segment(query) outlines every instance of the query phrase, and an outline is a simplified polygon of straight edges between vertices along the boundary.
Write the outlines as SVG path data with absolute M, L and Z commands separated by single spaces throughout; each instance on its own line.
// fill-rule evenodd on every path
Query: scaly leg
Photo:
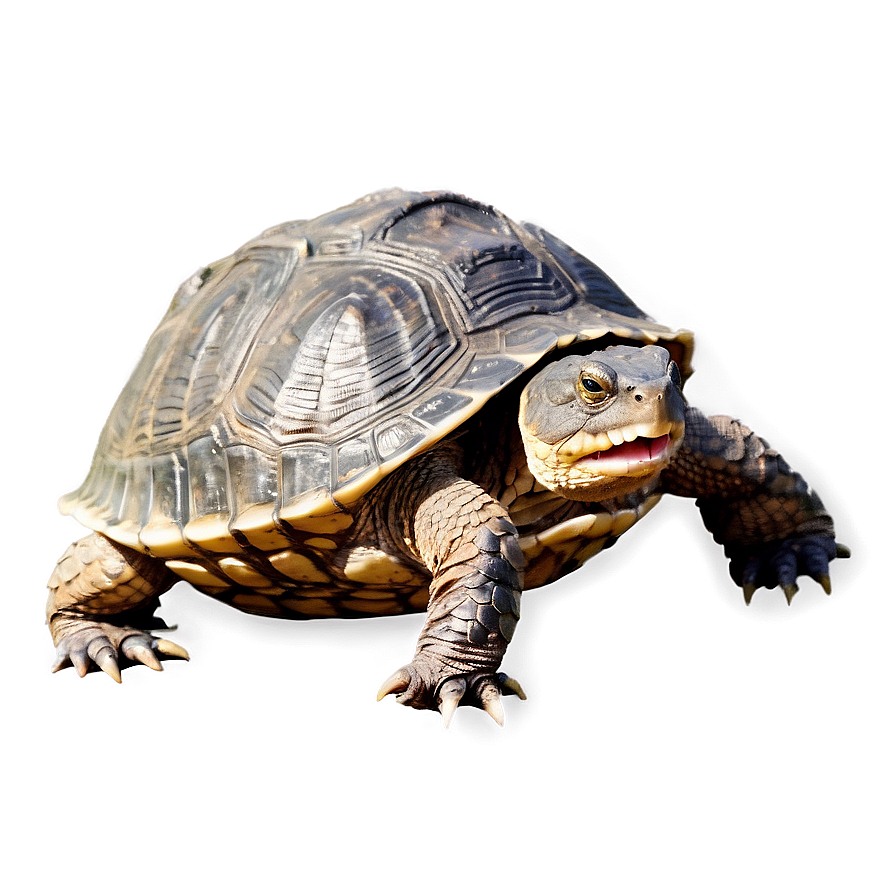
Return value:
M 53 673 L 71 664 L 82 678 L 90 670 L 92 662 L 120 683 L 120 665 L 141 663 L 160 672 L 159 656 L 189 659 L 186 650 L 173 642 L 157 638 L 144 629 L 165 628 L 165 624 L 151 615 L 159 606 L 158 596 L 172 586 L 177 579 L 161 562 L 113 542 L 94 532 L 72 545 L 60 559 L 48 583 L 47 619 L 57 652 Z
M 482 707 L 501 725 L 504 718 L 500 695 L 511 693 L 526 699 L 518 683 L 497 671 L 518 620 L 524 558 L 506 509 L 475 484 L 457 474 L 458 458 L 451 445 L 422 457 L 388 496 L 399 525 L 396 539 L 433 575 L 426 621 L 413 660 L 393 674 L 382 686 L 377 698 L 396 692 L 399 702 L 421 709 L 439 709 L 447 727 L 461 699 Z
M 687 409 L 685 442 L 662 477 L 665 492 L 696 498 L 705 524 L 730 560 L 730 575 L 742 588 L 747 605 L 758 587 L 781 587 L 789 604 L 798 589 L 797 576 L 810 575 L 830 594 L 829 562 L 838 557 L 849 557 L 849 550 L 835 541 L 833 522 L 817 494 L 767 443 L 739 421 L 723 416 L 706 417 L 694 408 Z

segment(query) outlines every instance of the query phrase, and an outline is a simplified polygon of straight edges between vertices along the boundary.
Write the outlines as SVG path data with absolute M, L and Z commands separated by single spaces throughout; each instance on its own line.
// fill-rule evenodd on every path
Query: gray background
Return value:
M 892 531 L 892 270 L 893 224 L 892 53 L 881 3 L 780 3 L 486 4 L 292 4 L 265 3 L 45 4 L 7 13 L 4 222 L 6 327 L 2 357 L 6 633 L 3 647 L 5 868 L 31 891 L 165 893 L 428 891 L 505 887 L 512 892 L 690 893 L 893 893 L 893 632 L 896 621 L 886 536 Z M 292 623 L 247 617 L 179 585 L 162 604 L 193 662 L 127 672 L 122 687 L 102 675 L 48 674 L 53 651 L 42 621 L 45 582 L 59 553 L 83 531 L 55 513 L 55 497 L 81 482 L 106 415 L 179 282 L 275 222 L 319 214 L 381 187 L 458 190 L 547 228 L 595 260 L 657 320 L 699 333 L 689 399 L 706 412 L 737 414 L 772 442 L 821 492 L 855 558 L 833 566 L 834 596 L 806 583 L 788 610 L 782 593 L 759 592 L 747 609 L 691 504 L 669 497 L 616 547 L 567 579 L 524 596 L 523 619 L 504 665 L 529 691 L 526 704 L 507 699 L 504 731 L 474 710 L 461 708 L 447 734 L 436 716 L 373 700 L 380 681 L 411 656 L 420 618 Z

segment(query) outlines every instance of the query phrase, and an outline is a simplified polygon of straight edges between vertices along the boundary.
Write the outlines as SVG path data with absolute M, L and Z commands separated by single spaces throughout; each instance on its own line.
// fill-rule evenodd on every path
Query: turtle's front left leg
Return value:
M 168 640 L 155 637 L 146 629 L 165 628 L 164 623 L 152 615 L 159 605 L 158 596 L 173 585 L 177 578 L 161 562 L 136 551 L 114 543 L 97 533 L 93 533 L 72 544 L 60 559 L 48 583 L 47 621 L 57 650 L 53 673 L 72 664 L 82 678 L 95 665 L 120 683 L 120 666 L 139 663 L 161 671 L 160 657 L 190 658 L 184 648 Z
M 506 509 L 475 484 L 457 474 L 456 457 L 450 447 L 423 456 L 388 496 L 392 514 L 390 526 L 397 541 L 433 574 L 427 617 L 413 660 L 395 672 L 380 688 L 378 699 L 395 692 L 400 702 L 420 709 L 439 709 L 447 727 L 460 701 L 484 708 L 499 725 L 504 718 L 500 695 L 513 693 L 525 700 L 525 695 L 517 682 L 497 671 L 517 623 L 524 562 L 517 535 Z
M 758 587 L 782 587 L 789 605 L 798 589 L 798 576 L 809 575 L 830 594 L 829 564 L 835 559 L 849 557 L 849 549 L 835 541 L 833 522 L 816 492 L 761 438 L 741 422 L 725 416 L 706 417 L 695 408 L 687 408 L 685 442 L 663 474 L 664 491 L 696 499 L 705 524 L 730 559 L 730 575 L 742 588 L 747 605 Z

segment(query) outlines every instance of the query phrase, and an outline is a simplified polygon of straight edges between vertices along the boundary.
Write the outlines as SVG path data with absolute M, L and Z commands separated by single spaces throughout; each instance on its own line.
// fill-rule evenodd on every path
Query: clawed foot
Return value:
M 527 698 L 519 682 L 503 673 L 491 673 L 477 672 L 459 675 L 452 675 L 442 668 L 440 678 L 432 664 L 418 660 L 399 669 L 383 683 L 377 695 L 378 701 L 389 694 L 396 694 L 398 702 L 420 709 L 437 709 L 441 714 L 444 726 L 448 727 L 459 703 L 471 704 L 485 710 L 500 727 L 504 725 L 504 711 L 500 695 L 514 694 L 522 700 Z
M 161 659 L 175 658 L 189 660 L 188 652 L 178 644 L 137 629 L 121 627 L 97 621 L 72 620 L 65 626 L 68 630 L 57 643 L 56 659 L 50 671 L 56 672 L 70 665 L 74 666 L 79 676 L 83 677 L 95 667 L 105 672 L 117 682 L 121 682 L 121 668 L 137 664 L 142 664 L 156 671 L 162 671 Z
M 780 587 L 784 592 L 788 606 L 798 590 L 797 579 L 800 575 L 808 575 L 819 583 L 827 594 L 831 593 L 829 565 L 835 558 L 848 558 L 851 551 L 844 545 L 838 544 L 828 536 L 811 535 L 745 548 L 729 548 L 731 577 L 742 587 L 745 601 L 748 606 L 756 590 L 761 587 L 773 588 Z

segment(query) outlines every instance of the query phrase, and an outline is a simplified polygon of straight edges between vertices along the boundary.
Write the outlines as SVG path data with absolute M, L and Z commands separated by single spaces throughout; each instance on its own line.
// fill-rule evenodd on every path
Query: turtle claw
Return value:
M 80 678 L 84 678 L 89 671 L 90 661 L 85 648 L 72 649 L 69 653 L 60 644 L 51 672 L 55 673 L 71 664 Z
M 122 682 L 120 668 L 113 649 L 110 645 L 105 645 L 97 654 L 93 659 L 97 666 L 119 684 Z
M 395 693 L 400 693 L 406 690 L 411 681 L 411 677 L 405 666 L 395 672 L 383 682 L 377 694 L 377 702 L 381 701 L 387 695 Z
M 726 549 L 731 559 L 731 576 L 742 587 L 745 603 L 749 606 L 756 590 L 761 587 L 781 588 L 789 606 L 799 589 L 797 582 L 799 576 L 807 576 L 817 582 L 826 594 L 831 594 L 830 564 L 834 559 L 850 557 L 850 550 L 843 545 L 835 543 L 832 537 L 820 535 L 808 535 L 755 546 L 728 546 Z
M 139 662 L 155 671 L 162 671 L 162 666 L 152 649 L 140 643 L 132 646 L 124 642 L 122 645 L 122 652 L 130 659 Z
M 782 589 L 784 592 L 785 596 L 788 606 L 791 606 L 793 598 L 799 589 L 797 585 L 792 583 L 790 584 L 782 585 Z
M 180 645 L 166 639 L 155 639 L 151 646 L 154 651 L 163 653 L 168 657 L 181 659 L 189 661 L 190 657 L 188 651 Z
M 438 702 L 438 709 L 442 716 L 443 725 L 447 730 L 456 710 L 467 689 L 466 679 L 462 678 L 448 679 L 439 689 Z
M 172 658 L 189 660 L 189 654 L 183 647 L 166 639 L 155 638 L 152 634 L 134 629 L 115 626 L 109 623 L 83 620 L 72 621 L 58 644 L 56 658 L 51 668 L 54 673 L 70 665 L 74 667 L 78 675 L 83 678 L 93 667 L 104 672 L 117 682 L 121 683 L 121 667 L 131 665 L 140 664 L 156 671 L 163 671 L 161 660 Z
M 499 726 L 503 727 L 505 719 L 504 709 L 502 704 L 500 691 L 495 681 L 489 677 L 482 680 L 477 689 L 477 694 L 480 705 Z
M 498 673 L 495 677 L 497 683 L 500 689 L 501 694 L 506 695 L 515 695 L 521 700 L 526 700 L 527 696 L 519 682 L 513 678 L 503 673 Z
M 377 695 L 378 701 L 389 694 L 395 694 L 398 702 L 419 709 L 437 710 L 441 715 L 444 727 L 448 728 L 459 705 L 463 703 L 480 707 L 500 726 L 504 726 L 505 716 L 501 695 L 513 694 L 523 700 L 527 699 L 525 693 L 517 681 L 503 673 L 488 673 L 478 672 L 444 677 L 445 668 L 442 663 L 430 663 L 424 655 L 418 655 L 412 663 L 399 669 L 382 684 Z

